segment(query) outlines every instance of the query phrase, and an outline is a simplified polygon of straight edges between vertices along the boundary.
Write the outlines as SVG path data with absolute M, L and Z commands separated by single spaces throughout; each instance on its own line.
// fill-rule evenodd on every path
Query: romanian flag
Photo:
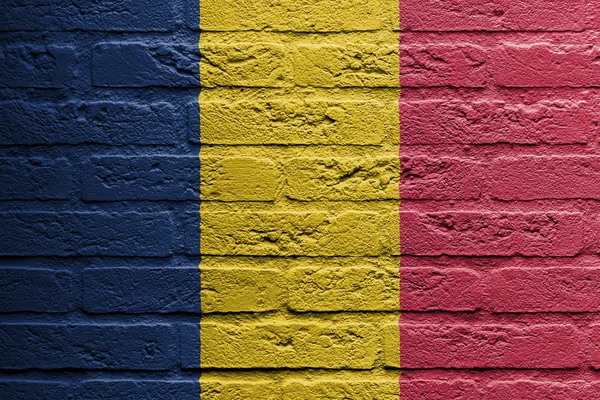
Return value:
M 600 6 L 589 0 L 257 0 L 182 0 L 170 3 L 151 0 L 8 0 L 0 4 L 0 399 L 233 400 L 591 400 L 600 398 L 600 224 L 600 163 L 598 134 L 600 97 Z

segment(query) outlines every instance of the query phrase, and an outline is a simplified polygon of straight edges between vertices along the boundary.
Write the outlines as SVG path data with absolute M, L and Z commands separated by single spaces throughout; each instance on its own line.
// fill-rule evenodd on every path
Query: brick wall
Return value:
M 201 300 L 203 313 L 201 327 L 201 395 L 203 399 L 398 399 L 399 326 L 399 157 L 399 100 L 398 4 L 397 0 L 255 1 L 242 2 L 208 0 L 201 3 L 200 71 L 201 159 Z
M 19 0 L 0 6 L 0 395 L 12 399 L 342 399 L 466 400 L 543 399 L 587 400 L 599 396 L 600 343 L 598 169 L 599 73 L 595 43 L 600 22 L 598 7 L 590 1 L 478 1 L 396 0 L 254 1 L 208 0 L 193 2 Z
M 0 15 L 0 398 L 9 400 L 30 399 L 198 399 L 199 387 L 199 275 L 198 232 L 199 168 L 197 139 L 191 141 L 199 122 L 196 103 L 199 91 L 198 62 L 198 4 L 190 1 L 15 1 L 1 2 Z
M 594 46 L 600 21 L 598 5 L 590 1 L 492 1 L 459 1 L 451 2 L 405 0 L 401 2 L 401 207 L 401 360 L 402 368 L 401 389 L 402 399 L 589 399 L 598 397 L 597 373 L 598 319 L 598 187 L 597 142 L 599 73 Z

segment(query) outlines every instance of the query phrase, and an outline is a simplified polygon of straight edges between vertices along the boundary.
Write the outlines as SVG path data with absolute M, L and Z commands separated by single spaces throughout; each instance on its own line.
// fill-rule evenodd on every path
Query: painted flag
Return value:
M 256 1 L 248 4 L 215 0 L 201 3 L 200 67 L 201 251 L 201 398 L 288 399 L 399 398 L 399 107 L 399 36 L 398 3 L 394 1 Z
M 466 400 L 549 399 L 584 400 L 598 398 L 600 283 L 597 230 L 600 171 L 596 139 L 600 74 L 597 49 L 598 5 L 579 0 L 513 2 L 505 0 L 306 0 L 94 1 L 16 0 L 0 5 L 0 399 L 143 399 L 264 400 L 339 399 Z

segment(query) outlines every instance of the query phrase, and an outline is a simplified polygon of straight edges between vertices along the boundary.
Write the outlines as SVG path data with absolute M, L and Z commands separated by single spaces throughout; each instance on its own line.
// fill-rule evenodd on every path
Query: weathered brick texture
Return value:
M 171 127 L 184 126 L 181 116 L 177 115 L 177 110 L 172 104 L 159 101 L 154 102 L 124 101 L 89 101 L 75 98 L 73 101 L 57 103 L 14 101 L 0 103 L 0 128 L 4 134 L 0 136 L 0 145 L 44 145 L 63 144 L 148 145 L 172 145 L 180 142 L 184 136 L 176 129 L 171 130 Z
M 67 88 L 74 87 L 79 83 L 83 84 L 83 80 L 88 76 L 84 71 L 82 56 L 73 45 L 44 45 L 28 43 L 22 43 L 13 45 L 4 45 L 0 47 L 0 87 L 5 88 Z
M 201 101 L 201 142 L 208 144 L 235 145 L 270 145 L 274 144 L 297 145 L 377 145 L 382 143 L 386 137 L 398 124 L 397 102 L 392 102 L 351 100 L 337 101 L 333 99 L 305 100 L 281 100 L 275 99 L 260 101 Z M 194 131 L 195 140 L 198 140 L 198 132 Z M 391 140 L 399 140 L 395 135 Z
M 481 399 L 479 390 L 476 383 L 471 380 L 453 380 L 449 381 L 418 379 L 412 380 L 402 380 L 400 384 L 400 391 L 402 398 L 415 399 L 444 400 L 477 400 Z
M 509 0 L 496 0 L 492 2 L 484 2 L 476 0 L 462 0 L 454 2 L 445 2 L 439 3 L 433 0 L 402 0 L 401 28 L 406 31 L 430 31 L 434 32 L 471 31 L 491 32 L 498 31 L 549 31 L 581 31 L 586 28 L 596 27 L 598 22 L 592 12 L 593 8 L 578 0 L 513 2 Z
M 573 368 L 579 366 L 579 353 L 584 337 L 573 325 L 539 325 L 527 326 L 505 325 L 406 325 L 400 324 L 401 345 L 401 365 L 407 369 L 420 368 L 426 369 L 435 368 L 507 368 L 530 369 L 550 369 Z M 386 351 L 394 352 L 394 348 L 386 348 Z
M 199 103 L 198 30 L 189 29 L 185 24 L 199 25 L 199 1 L 160 2 L 149 0 L 97 1 L 17 0 L 0 3 L 0 218 L 0 398 L 9 400 L 199 399 L 199 360 L 200 280 L 198 248 L 199 226 L 200 167 L 198 140 L 190 141 L 189 127 L 199 123 L 199 115 L 187 114 L 189 103 Z
M 0 6 L 0 266 L 0 397 L 14 399 L 283 399 L 328 398 L 428 400 L 594 399 L 600 390 L 593 378 L 600 367 L 599 288 L 600 221 L 597 141 L 600 68 L 594 38 L 600 23 L 600 7 L 591 1 L 428 0 L 252 1 L 211 0 L 174 2 L 14 0 Z
M 230 324 L 214 324 L 204 323 L 201 328 L 202 340 L 201 360 L 204 368 L 291 368 L 368 369 L 374 366 L 380 346 L 376 327 L 368 324 L 357 323 L 343 324 L 311 323 L 279 323 L 245 324 L 241 326 Z
M 593 371 L 599 367 L 598 290 L 599 171 L 596 144 L 600 74 L 597 49 L 591 37 L 598 28 L 600 7 L 592 1 L 555 1 L 401 0 L 400 5 L 400 78 L 402 94 L 399 104 L 400 122 L 400 252 L 400 360 L 392 358 L 398 350 L 392 340 L 384 340 L 386 365 L 401 367 L 400 398 L 405 400 L 422 399 L 585 399 L 599 397 Z
M 456 256 L 464 255 L 469 256 L 574 256 L 583 250 L 584 244 L 583 219 L 581 214 L 568 212 L 551 212 L 543 213 L 456 211 L 421 213 L 407 211 L 401 213 L 402 254 L 429 256 L 449 255 Z
M 401 101 L 401 111 L 402 145 L 440 145 L 461 144 L 468 145 L 501 144 L 529 145 L 540 144 L 587 144 L 594 127 L 594 112 L 582 101 L 572 101 L 559 98 L 552 101 L 545 100 L 531 104 L 522 104 L 517 101 L 493 100 L 479 99 L 475 101 L 424 99 L 419 101 Z
M 175 230 L 171 215 L 167 212 L 157 213 L 146 213 L 128 212 L 124 213 L 84 212 L 62 212 L 58 213 L 38 211 L 34 212 L 7 212 L 0 215 L 5 225 L 0 233 L 0 241 L 4 244 L 0 254 L 7 256 L 94 256 L 98 255 L 115 256 L 167 256 L 173 254 Z
M 398 156 L 399 134 L 399 4 L 396 0 L 356 1 L 250 1 L 208 0 L 201 3 L 200 78 L 200 129 L 189 128 L 190 141 L 200 143 L 200 262 L 202 319 L 200 330 L 201 399 L 291 400 L 340 398 L 365 399 L 398 399 L 400 387 L 398 382 L 400 287 L 398 263 L 400 161 Z M 467 174 L 458 163 L 438 173 L 448 175 L 448 183 L 462 179 L 469 186 Z M 465 197 L 483 192 L 477 187 L 465 190 Z M 385 344 L 396 349 L 395 356 L 384 353 Z M 147 59 L 148 71 L 161 61 Z M 434 184 L 428 193 L 442 190 Z M 385 364 L 396 359 L 393 369 Z M 459 64 L 466 61 L 453 54 Z
M 247 213 L 235 212 L 203 213 L 201 222 L 202 234 L 201 252 L 207 255 L 287 256 L 377 256 L 385 253 L 385 239 L 382 228 L 386 225 L 386 217 L 378 213 L 349 211 L 334 215 L 323 211 L 311 212 L 265 212 Z M 394 221 L 388 220 L 387 224 L 393 227 Z
M 177 349 L 178 341 L 177 332 L 174 326 L 165 324 L 143 325 L 138 324 L 118 325 L 109 324 L 89 325 L 19 324 L 3 324 L 0 328 L 0 335 L 4 357 L 0 363 L 1 368 L 15 370 L 35 368 L 44 369 L 72 368 L 79 369 L 126 369 L 149 370 L 168 370 L 177 363 Z
M 474 311 L 483 307 L 483 287 L 480 274 L 472 270 L 461 268 L 455 268 L 443 269 L 427 267 L 418 267 L 414 268 L 402 268 L 400 276 L 401 310 L 412 311 L 442 310 L 449 311 Z

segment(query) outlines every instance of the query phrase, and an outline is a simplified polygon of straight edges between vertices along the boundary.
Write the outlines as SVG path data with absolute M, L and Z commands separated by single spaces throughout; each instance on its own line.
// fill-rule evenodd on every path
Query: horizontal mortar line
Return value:
M 271 86 L 242 86 L 232 85 L 198 86 L 204 91 L 228 91 L 225 89 L 231 89 L 237 92 L 241 89 L 248 90 L 249 92 L 256 91 L 283 91 L 287 89 L 298 89 L 292 92 L 281 93 L 281 96 L 290 96 L 299 93 L 301 94 L 309 89 L 326 92 L 338 93 L 346 91 L 396 91 L 401 87 L 397 86 L 314 86 L 310 85 L 302 86 L 290 83 L 289 85 L 279 86 L 275 87 Z M 469 87 L 439 86 L 443 88 L 450 88 L 474 90 L 482 90 L 486 88 L 480 87 L 475 88 Z M 365 101 L 372 100 L 367 98 L 363 99 L 354 98 L 344 99 L 339 101 Z M 438 86 L 410 86 L 409 88 L 417 88 L 434 89 Z M 305 93 L 311 97 L 319 97 L 319 92 Z M 151 88 L 160 89 L 164 87 L 144 87 L 139 90 Z M 125 87 L 122 89 L 137 89 L 134 87 Z M 239 100 L 249 100 L 242 97 L 238 97 Z M 392 74 L 386 74 L 395 77 L 398 75 Z M 200 103 L 207 100 L 201 98 Z M 264 101 L 269 99 L 256 99 Z
M 567 260 L 574 260 L 578 257 L 585 256 L 593 256 L 597 254 L 593 253 L 581 253 L 571 256 L 553 256 L 549 257 L 541 256 L 527 256 L 519 254 L 515 255 L 451 255 L 447 254 L 435 255 L 426 255 L 404 254 L 400 254 L 400 257 L 408 257 L 418 259 L 438 260 L 455 259 L 459 260 L 464 259 L 484 260 L 487 259 L 498 259 L 507 260 L 511 259 L 530 260 L 546 260 L 550 259 Z
M 11 256 L 10 255 L 0 256 L 0 263 L 5 262 L 9 262 L 13 259 L 17 261 L 22 262 L 25 257 L 33 261 L 39 260 L 42 261 L 53 260 L 62 262 L 63 261 L 74 261 L 76 262 L 82 259 L 87 262 L 91 260 L 102 261 L 121 261 L 129 259 L 143 261 L 150 261 L 163 262 L 167 258 L 173 260 L 173 262 L 187 262 L 191 261 L 195 262 L 199 262 L 199 255 L 193 255 L 182 253 L 178 253 L 170 256 L 148 256 L 126 255 L 119 256 L 111 255 L 67 255 L 63 256 L 51 255 L 33 255 Z M 86 268 L 98 268 L 111 267 L 106 265 L 100 265 L 86 264 Z M 163 265 L 166 268 L 178 267 L 178 265 Z M 183 211 L 181 214 L 189 213 L 189 211 Z M 144 267 L 138 267 L 140 268 L 144 268 L 148 266 L 144 264 Z M 86 213 L 94 213 L 92 210 Z M 198 210 L 194 210 L 191 212 L 195 212 Z
M 443 29 L 439 30 L 427 29 L 417 30 L 401 29 L 398 31 L 393 31 L 403 34 L 409 34 L 412 36 L 417 36 L 420 34 L 427 35 L 440 33 L 453 34 L 479 34 L 487 36 L 491 35 L 532 34 L 530 35 L 542 34 L 546 35 L 559 34 L 581 34 L 598 32 L 600 29 L 565 30 L 504 30 L 482 29 L 471 29 L 451 30 Z
M 478 265 L 463 265 L 459 266 L 455 265 L 436 265 L 434 260 L 430 265 L 427 261 L 423 261 L 421 265 L 411 265 L 407 266 L 403 265 L 400 267 L 404 270 L 427 268 L 434 268 L 443 270 L 458 269 L 470 269 L 475 271 L 484 273 L 488 272 L 490 273 L 498 270 L 510 268 L 516 268 L 515 266 L 510 264 L 495 266 L 488 266 L 482 267 Z M 600 268 L 600 263 L 591 265 L 581 264 L 574 264 L 560 265 L 554 264 L 540 265 L 536 263 L 529 265 L 520 263 L 518 268 L 523 268 L 540 270 L 561 268 L 574 269 L 589 269 Z
M 473 375 L 495 373 L 516 373 L 514 372 L 525 373 L 529 372 L 535 374 L 536 380 L 540 378 L 538 373 L 555 374 L 579 372 L 584 372 L 589 371 L 593 373 L 600 372 L 587 365 L 585 366 L 562 368 L 540 368 L 536 367 L 528 368 L 511 368 L 507 367 L 497 368 L 489 367 L 491 368 L 428 368 L 414 368 L 400 367 L 399 372 L 416 373 L 424 373 L 428 374 L 435 373 L 449 373 L 453 375 L 445 377 L 453 380 L 458 379 L 465 379 L 469 380 L 473 378 Z M 490 378 L 491 381 L 499 380 L 503 381 L 507 378 L 500 377 L 496 378 Z M 467 373 L 470 375 L 462 376 L 454 376 L 454 373 Z M 414 377 L 415 380 L 428 379 L 432 379 L 427 377 Z M 510 380 L 519 380 L 525 377 L 516 378 L 511 375 Z M 578 374 L 576 380 L 581 380 Z M 572 377 L 569 381 L 573 380 Z
M 459 311 L 434 309 L 430 310 L 407 310 L 400 308 L 399 312 L 403 315 L 416 315 L 423 316 L 427 315 L 438 316 L 444 316 L 444 315 L 456 317 L 460 316 L 469 317 L 516 317 L 555 316 L 563 316 L 586 317 L 591 315 L 598 314 L 600 310 L 594 311 L 493 311 L 483 307 L 473 311 Z M 456 322 L 437 322 L 433 325 L 448 324 L 452 324 Z M 488 324 L 497 324 L 501 323 L 494 320 Z M 552 322 L 544 321 L 539 324 L 552 324 Z M 426 323 L 424 322 L 414 322 L 419 324 Z M 486 322 L 481 322 L 481 324 L 487 324 Z M 515 322 L 505 322 L 512 324 Z M 459 268 L 464 270 L 464 267 Z
M 476 256 L 468 255 L 424 255 L 402 254 L 396 257 L 412 260 L 430 260 L 433 262 L 437 262 L 441 260 L 446 260 L 450 261 L 455 260 L 461 261 L 478 260 L 500 260 L 504 261 L 508 260 L 527 261 L 565 261 L 581 259 L 582 262 L 586 262 L 593 261 L 600 262 L 600 254 L 594 253 L 584 254 L 583 253 L 570 256 L 530 256 L 516 255 L 512 256 L 492 255 L 480 255 Z
M 396 309 L 380 310 L 342 310 L 316 311 L 312 310 L 303 312 L 280 308 L 281 309 L 270 311 L 226 312 L 202 312 L 198 315 L 217 319 L 222 317 L 235 316 L 245 317 L 254 316 L 265 320 L 272 317 L 286 317 L 290 320 L 284 320 L 284 322 L 310 322 L 305 319 L 315 317 L 315 318 L 332 317 L 342 315 L 369 316 L 375 316 L 386 317 L 399 315 L 400 310 Z M 340 322 L 324 321 L 324 322 L 336 324 L 342 324 L 346 322 Z M 397 288 L 392 292 L 398 292 Z M 274 322 L 279 322 L 274 320 Z
M 328 373 L 336 371 L 358 374 L 372 372 L 385 372 L 399 369 L 395 367 L 381 367 L 365 368 L 361 369 L 357 368 L 325 368 L 303 367 L 294 368 L 286 367 L 276 367 L 258 368 L 254 367 L 246 368 L 225 368 L 203 367 L 201 366 L 197 368 L 202 370 L 203 373 L 216 373 L 220 372 L 235 373 L 239 373 L 243 375 L 245 373 L 251 374 L 253 372 L 300 372 L 304 371 L 309 372 L 313 372 Z M 373 376 L 363 380 L 377 379 L 381 379 L 381 376 Z
M 392 27 L 392 23 L 388 23 L 389 26 L 385 28 L 357 30 L 357 29 L 333 30 L 310 30 L 290 29 L 286 30 L 280 29 L 203 29 L 201 26 L 198 32 L 210 35 L 229 34 L 238 34 L 242 35 L 247 33 L 254 34 L 279 35 L 290 37 L 291 36 L 303 37 L 308 36 L 313 36 L 317 37 L 322 36 L 342 36 L 350 34 L 354 35 L 359 34 L 371 35 L 375 33 L 393 33 L 400 32 L 400 28 Z
M 382 143 L 376 144 L 332 144 L 328 143 L 302 144 L 269 143 L 263 144 L 258 143 L 256 144 L 232 144 L 210 143 L 200 143 L 200 149 L 204 149 L 206 151 L 216 148 L 216 149 L 232 147 L 246 147 L 255 149 L 258 148 L 281 148 L 285 149 L 292 148 L 299 148 L 308 149 L 317 147 L 322 148 L 368 148 L 366 149 L 380 148 L 386 146 L 391 146 L 395 144 L 391 143 L 388 143 L 382 141 Z M 397 151 L 395 152 L 390 151 L 389 155 L 397 155 Z M 199 156 L 209 156 L 206 154 L 202 154 Z M 236 156 L 235 154 L 230 156 Z
M 46 144 L 42 143 L 24 144 L 17 143 L 11 144 L 0 144 L 0 151 L 4 150 L 9 151 L 25 149 L 34 149 L 38 150 L 47 149 L 55 149 L 59 150 L 70 149 L 85 149 L 101 151 L 107 151 L 110 153 L 104 154 L 88 154 L 91 156 L 97 155 L 102 156 L 130 156 L 157 155 L 149 151 L 165 151 L 164 155 L 183 156 L 196 156 L 198 150 L 199 144 L 190 144 L 183 147 L 176 145 L 145 145 L 141 144 L 125 145 L 116 144 L 114 145 L 102 143 L 62 143 Z M 123 150 L 128 151 L 144 151 L 140 154 L 123 154 Z M 3 156 L 8 157 L 23 157 L 23 155 L 15 154 L 11 153 Z M 62 154 L 54 157 L 68 157 L 68 154 Z M 35 155 L 35 157 L 39 157 L 43 155 Z
M 202 87 L 202 89 L 208 93 L 222 91 L 230 91 L 227 89 L 234 89 L 239 92 L 240 87 L 249 92 L 257 91 L 266 92 L 277 92 L 281 96 L 292 96 L 298 92 L 302 92 L 306 89 L 317 89 L 317 92 L 306 93 L 311 97 L 317 98 L 320 94 L 319 92 L 331 92 L 337 94 L 345 92 L 375 92 L 384 91 L 397 92 L 398 87 L 382 86 L 358 86 L 336 87 L 318 87 L 289 85 L 291 86 L 274 87 L 270 86 L 248 86 L 244 87 L 232 86 L 220 86 Z M 351 98 L 347 99 L 339 99 L 339 101 L 367 101 L 375 99 L 363 98 Z M 227 100 L 222 98 L 210 99 L 201 98 L 200 103 L 204 101 L 210 101 Z M 240 102 L 242 100 L 248 101 L 253 100 L 265 101 L 265 99 L 250 99 L 242 97 L 238 97 Z M 113 88 L 116 89 L 125 89 L 133 91 L 138 91 L 146 88 L 125 88 Z M 281 92 L 284 90 L 294 88 L 301 89 L 297 92 Z M 482 88 L 470 88 L 463 89 L 476 90 L 481 90 Z M 170 89 L 167 87 L 160 87 L 157 89 Z M 190 90 L 198 90 L 193 88 Z M 3 88 L 0 88 L 1 93 Z
M 324 206 L 326 206 L 325 202 L 331 204 L 349 204 L 347 203 L 356 204 L 381 204 L 394 205 L 394 200 L 396 200 L 396 206 L 399 199 L 364 200 L 310 200 L 306 201 L 282 198 L 280 199 L 282 202 L 276 201 L 247 201 L 249 200 L 240 201 L 204 200 L 200 200 L 202 204 L 211 204 L 220 205 L 218 204 L 226 205 L 224 204 L 233 205 L 237 204 L 244 205 L 258 205 L 262 204 L 275 205 L 293 206 L 317 204 Z M 295 212 L 300 210 L 268 210 L 274 212 L 286 212 L 288 211 Z M 241 210 L 231 211 L 234 212 L 245 212 Z M 390 212 L 390 210 L 380 210 L 384 212 Z M 132 200 L 127 202 L 136 202 Z M 253 213 L 258 211 L 249 211 Z M 219 211 L 211 211 L 215 213 Z
M 558 89 L 563 90 L 568 89 L 573 90 L 600 89 L 600 84 L 594 85 L 570 86 L 553 85 L 537 86 L 504 86 L 491 81 L 489 83 L 480 87 L 475 87 L 443 85 L 425 86 L 424 85 L 412 86 L 401 85 L 398 87 L 405 90 L 410 89 L 411 91 L 420 90 L 432 90 L 436 89 L 457 90 L 463 90 L 471 92 L 484 91 L 491 93 L 492 89 L 501 90 L 519 90 L 523 91 L 534 92 L 537 90 L 543 90 Z M 424 97 L 418 100 L 421 101 L 431 99 L 437 99 L 434 97 Z M 391 89 L 395 87 L 387 87 Z
M 147 311 L 137 311 L 127 312 L 121 311 L 109 312 L 111 311 L 91 313 L 81 309 L 64 312 L 40 311 L 28 311 L 0 312 L 0 324 L 5 323 L 20 323 L 52 324 L 56 322 L 61 323 L 90 323 L 102 325 L 107 324 L 122 323 L 126 325 L 133 324 L 162 323 L 177 318 L 190 318 L 195 317 L 199 318 L 207 314 L 200 311 L 177 311 L 169 312 Z M 38 317 L 43 315 L 50 320 L 34 320 L 18 321 L 4 320 L 5 318 L 24 317 Z M 160 320 L 146 321 L 123 321 L 123 318 L 138 318 L 150 317 L 157 318 Z M 106 319 L 108 318 L 116 318 L 114 321 Z M 178 319 L 177 322 L 183 322 Z M 57 320 L 52 320 L 57 317 Z M 66 320 L 63 318 L 70 318 Z
M 199 29 L 191 29 L 187 27 L 176 28 L 164 30 L 124 30 L 126 29 L 114 30 L 88 29 L 83 28 L 61 29 L 23 29 L 1 28 L 0 34 L 5 33 L 9 34 L 20 33 L 38 33 L 47 32 L 68 34 L 73 33 L 73 42 L 81 42 L 79 34 L 83 33 L 96 35 L 104 40 L 115 38 L 122 40 L 122 36 L 127 36 L 130 40 L 134 41 L 139 38 L 145 38 L 149 37 L 156 38 L 160 38 L 167 37 L 173 40 L 180 40 L 180 36 L 186 36 L 197 39 L 199 33 Z
M 362 87 L 331 87 L 309 86 L 297 86 L 293 85 L 274 88 L 261 87 L 255 86 L 238 86 L 230 85 L 228 86 L 212 86 L 209 88 L 202 86 L 201 91 L 205 90 L 218 88 L 220 89 L 229 88 L 235 91 L 242 89 L 272 89 L 276 90 L 295 89 L 299 89 L 295 93 L 301 93 L 305 90 L 326 90 L 337 91 L 339 89 L 374 89 L 377 87 L 360 86 Z M 463 87 L 439 86 L 427 86 L 426 89 L 447 88 L 463 89 Z M 400 86 L 386 86 L 378 88 L 383 89 L 400 91 Z M 305 94 L 306 98 L 317 98 L 319 95 L 309 94 Z M 353 101 L 351 100 L 359 101 L 356 99 L 346 99 L 338 101 Z M 290 96 L 291 93 L 286 93 L 285 96 Z M 588 87 L 591 88 L 600 88 L 600 85 L 596 87 Z M 494 86 L 490 86 L 486 88 L 494 88 Z M 199 104 L 206 100 L 202 99 Z M 360 101 L 370 100 L 368 98 Z M 239 100 L 246 100 L 240 97 Z M 268 98 L 261 101 L 268 101 Z M 554 87 L 545 87 L 549 89 Z M 412 86 L 409 88 L 417 88 Z M 481 88 L 482 91 L 485 88 Z
M 127 259 L 143 261 L 150 260 L 158 261 L 159 260 L 168 260 L 174 258 L 178 259 L 185 256 L 192 258 L 198 258 L 202 256 L 206 256 L 206 254 L 200 255 L 187 255 L 184 253 L 174 253 L 170 255 L 160 256 L 153 256 L 125 255 L 121 256 L 85 255 L 74 254 L 68 255 L 37 255 L 33 254 L 15 255 L 0 255 L 0 262 L 7 262 L 4 260 L 14 260 L 20 262 L 22 262 L 28 259 L 36 259 L 40 260 L 49 259 L 57 261 L 65 261 L 70 260 L 75 261 L 86 260 L 84 261 L 95 260 L 127 260 Z M 98 266 L 97 268 L 108 267 L 106 266 Z M 194 262 L 198 262 L 198 260 L 189 260 Z M 169 268 L 178 267 L 176 266 L 169 266 Z M 42 211 L 36 211 L 39 213 Z
M 0 382 L 2 382 L 2 374 L 11 375 L 19 375 L 27 373 L 37 372 L 46 374 L 55 373 L 78 373 L 76 374 L 85 373 L 104 373 L 112 375 L 116 373 L 119 374 L 158 374 L 175 373 L 184 374 L 187 372 L 192 372 L 187 368 L 167 368 L 158 370 L 138 369 L 108 368 L 99 368 L 95 369 L 91 368 L 82 368 L 69 367 L 65 368 L 47 368 L 49 369 L 37 368 L 9 369 L 0 369 Z
M 264 256 L 258 255 L 244 255 L 244 257 L 253 257 L 265 259 L 295 259 L 302 258 L 306 261 L 311 261 L 320 259 L 335 258 L 341 258 L 352 259 L 358 256 L 353 256 L 335 255 L 331 256 L 313 255 L 315 256 L 307 255 L 292 256 L 286 255 L 279 256 L 265 255 Z M 239 254 L 219 254 L 201 253 L 201 257 L 234 256 L 239 256 Z M 391 257 L 395 255 L 388 253 L 382 253 L 379 257 Z
M 504 142 L 500 141 L 495 143 L 462 143 L 458 142 L 452 143 L 423 143 L 413 144 L 399 143 L 404 148 L 409 148 L 410 150 L 419 149 L 427 150 L 433 148 L 446 148 L 451 146 L 460 147 L 468 146 L 472 148 L 496 148 L 500 147 L 504 149 L 510 146 L 510 150 L 517 149 L 541 149 L 564 148 L 569 148 L 569 147 L 586 149 L 592 149 L 591 142 L 581 143 L 520 143 Z M 469 155 L 464 154 L 465 158 L 477 158 L 477 156 Z M 580 155 L 593 156 L 597 156 L 597 154 L 583 153 Z M 539 156 L 552 156 L 552 154 L 543 154 Z M 498 157 L 505 157 L 508 155 L 504 154 Z M 399 140 L 402 140 L 401 135 Z M 402 118 L 401 113 L 400 116 Z
M 484 198 L 477 200 L 422 199 L 408 198 L 401 198 L 405 206 L 401 211 L 421 211 L 425 213 L 432 213 L 440 211 L 449 212 L 446 210 L 424 210 L 420 208 L 424 205 L 431 204 L 436 206 L 448 204 L 451 200 L 455 202 L 452 206 L 452 212 L 463 211 L 466 210 L 457 207 L 467 207 L 471 206 L 478 207 L 484 206 L 489 207 L 501 205 L 526 205 L 537 204 L 541 206 L 554 207 L 580 201 L 595 202 L 600 201 L 600 198 L 585 197 L 569 198 L 549 198 L 527 199 L 500 199 Z M 466 211 L 483 211 L 497 213 L 511 212 L 511 210 L 502 209 L 500 210 L 491 208 L 485 209 L 474 208 Z M 535 210 L 535 212 L 542 213 L 565 211 L 555 208 L 545 208 Z M 407 208 L 406 205 L 414 205 L 419 208 Z M 359 203 L 369 202 L 367 201 L 353 201 Z M 471 161 L 477 161 L 469 158 L 464 160 Z M 575 212 L 580 210 L 571 210 L 568 212 Z M 524 212 L 516 210 L 514 212 Z M 540 158 L 549 158 L 543 156 Z M 552 204 L 544 204 L 549 202 Z
M 67 200 L 55 199 L 4 199 L 0 200 L 0 212 L 12 212 L 35 211 L 29 209 L 25 210 L 21 210 L 14 208 L 1 209 L 5 206 L 17 204 L 25 206 L 30 206 L 38 203 L 42 206 L 48 207 L 48 203 L 52 205 L 52 209 L 45 209 L 46 212 L 71 212 L 75 213 L 80 212 L 90 213 L 103 212 L 115 212 L 114 207 L 118 204 L 120 206 L 125 206 L 131 203 L 138 205 L 142 203 L 149 205 L 162 205 L 166 206 L 173 205 L 198 205 L 208 200 L 178 199 L 171 200 L 167 199 L 152 200 L 154 199 L 129 199 L 107 200 L 83 200 L 80 198 L 72 198 Z M 169 212 L 173 213 L 191 211 L 191 210 L 180 211 L 163 208 L 165 209 L 150 211 L 134 211 L 138 213 L 144 213 Z M 85 207 L 89 205 L 99 206 L 106 205 L 106 209 L 92 211 Z M 244 202 L 250 203 L 260 203 L 258 201 L 248 201 L 244 200 Z M 62 206 L 77 207 L 82 208 L 67 208 L 61 209 Z M 222 201 L 226 203 L 236 203 L 235 201 L 228 202 Z M 195 189 L 191 185 L 188 189 Z M 79 200 L 77 203 L 72 200 Z M 268 203 L 263 200 L 261 203 Z
M 91 256 L 73 255 L 60 256 L 52 255 L 36 255 L 0 256 L 0 265 L 7 266 L 11 266 L 9 262 L 38 261 L 45 261 L 50 260 L 60 262 L 68 261 L 79 262 L 82 260 L 86 262 L 93 261 L 125 261 L 129 260 L 162 262 L 166 259 L 173 260 L 173 262 L 193 262 L 197 263 L 201 262 L 200 255 L 188 255 L 181 253 L 168 256 L 137 256 L 133 255 L 113 256 L 109 256 L 95 255 Z M 313 261 L 321 259 L 328 261 L 338 259 L 341 261 L 352 260 L 365 260 L 372 261 L 384 259 L 395 260 L 399 258 L 399 255 L 384 254 L 378 255 L 343 255 L 321 256 L 293 255 L 260 255 L 220 254 L 203 254 L 203 256 L 212 259 L 236 259 L 240 260 L 251 259 L 256 259 L 265 260 L 269 259 L 278 260 L 300 260 Z M 166 269 L 186 267 L 178 264 L 171 265 L 161 265 L 161 267 Z M 110 268 L 110 265 L 87 265 L 86 268 Z M 129 268 L 155 268 L 155 266 L 140 266 L 134 265 Z M 30 265 L 11 265 L 16 268 L 22 266 L 26 269 Z M 43 266 L 43 268 L 56 267 L 57 269 L 61 266 Z M 120 267 L 129 267 L 127 264 Z
M 164 381 L 193 379 L 197 381 L 198 375 L 191 371 L 179 369 L 157 371 L 147 370 L 103 370 L 93 369 L 79 370 L 66 368 L 50 370 L 33 369 L 29 370 L 9 370 L 0 368 L 0 383 L 14 380 L 18 376 L 20 381 L 35 381 L 59 381 L 72 382 L 70 379 L 74 376 L 87 380 L 95 380 L 116 377 L 116 380 L 127 380 L 132 379 Z
M 371 35 L 374 33 L 397 33 L 401 30 L 388 28 L 378 29 L 356 30 L 322 30 L 316 31 L 288 30 L 251 29 L 237 30 L 217 29 L 219 30 L 211 29 L 204 29 L 200 28 L 199 32 L 211 35 L 214 34 L 241 34 L 249 33 L 254 34 L 258 33 L 260 34 L 294 36 L 300 37 L 309 36 L 341 36 L 351 34 L 362 34 Z

